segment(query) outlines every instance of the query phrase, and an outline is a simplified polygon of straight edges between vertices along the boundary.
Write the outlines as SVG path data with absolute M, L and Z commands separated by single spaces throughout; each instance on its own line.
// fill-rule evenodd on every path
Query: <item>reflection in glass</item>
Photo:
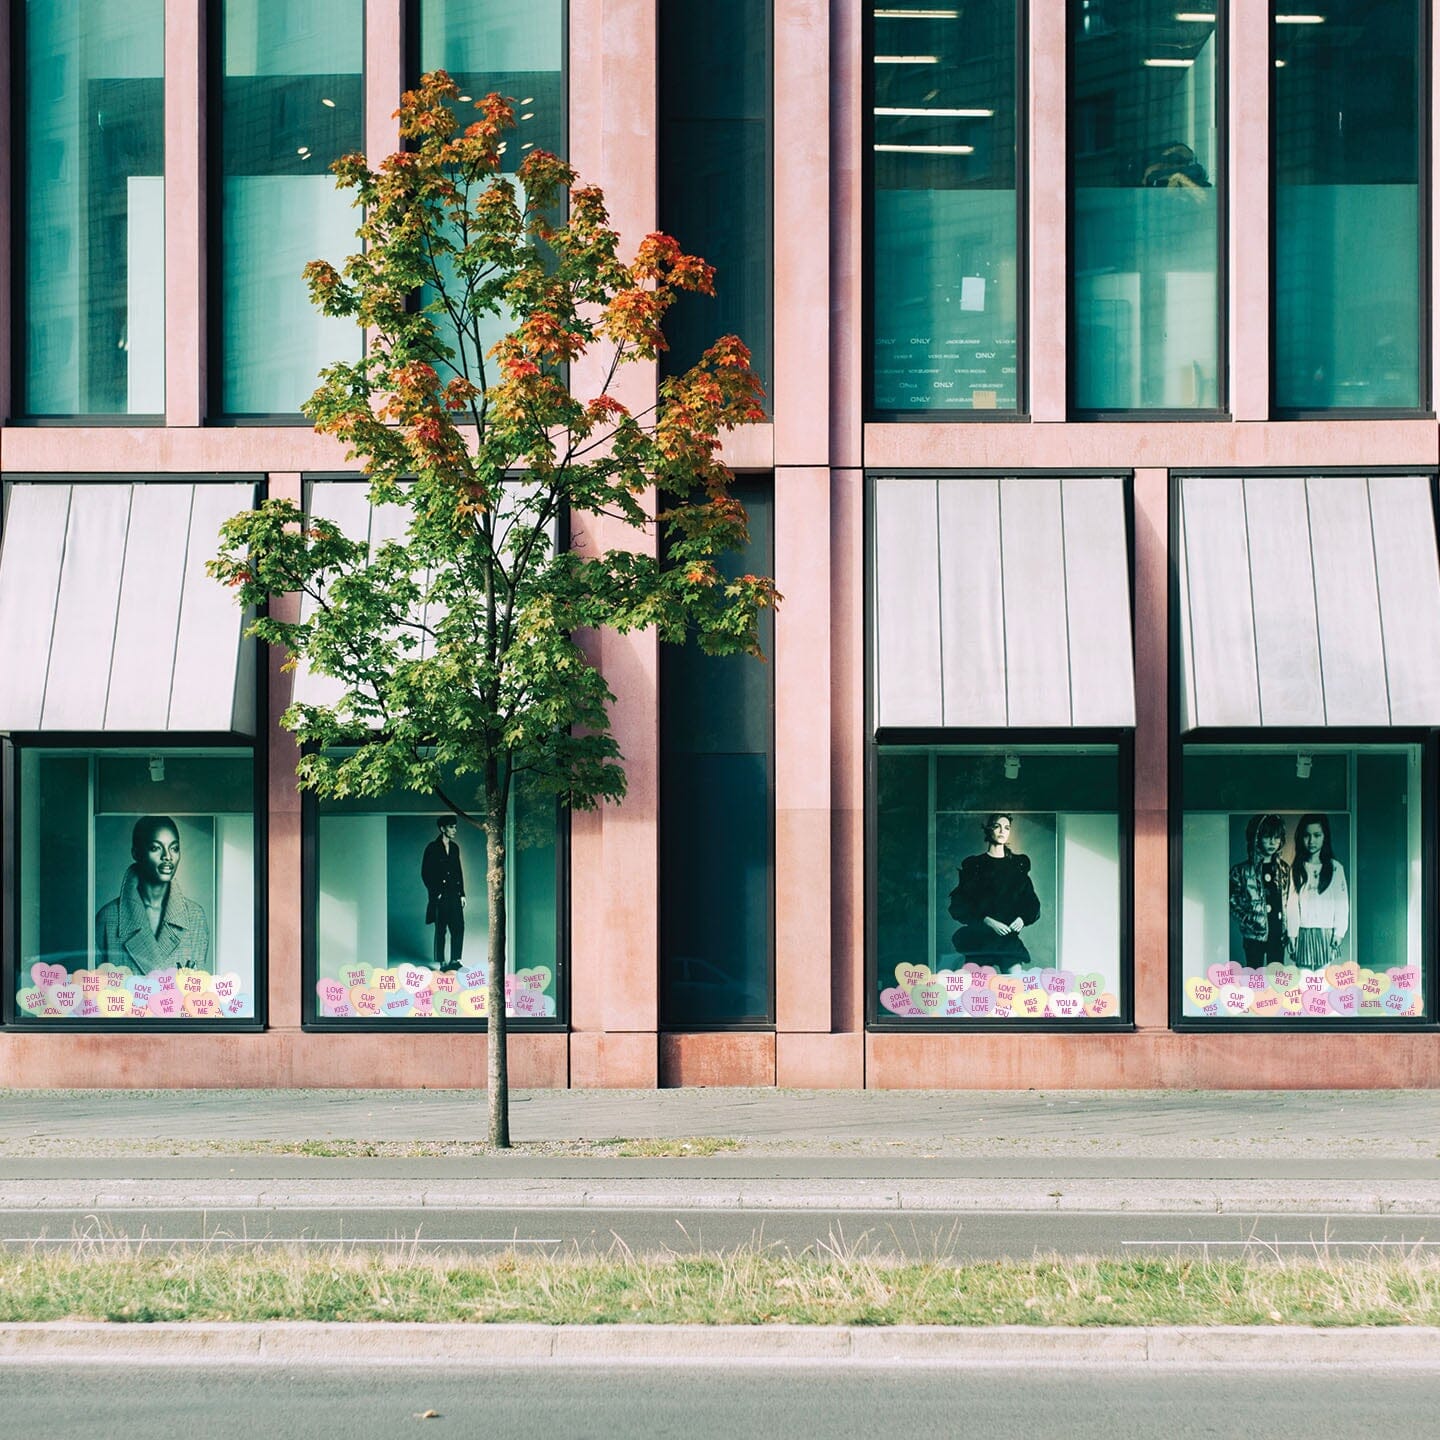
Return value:
M 17 1009 L 22 1018 L 108 1021 L 248 1019 L 255 1016 L 253 759 L 247 750 L 73 750 L 26 748 L 20 755 L 19 911 L 20 957 Z
M 1070 0 L 1069 138 L 1073 240 L 1072 310 L 1073 404 L 1078 410 L 1213 409 L 1219 406 L 1218 218 L 1221 180 L 1217 139 L 1218 21 L 1221 5 L 1183 11 L 1160 0 L 1108 0 L 1103 9 L 1087 0 Z
M 873 118 L 873 404 L 881 411 L 1017 409 L 1017 291 L 1018 286 L 1016 0 L 973 0 L 962 7 L 874 7 L 871 65 Z
M 1280 5 L 1273 24 L 1272 115 L 1274 187 L 1274 307 L 1275 405 L 1282 409 L 1421 407 L 1420 372 L 1420 21 L 1420 0 L 1327 0 L 1321 23 L 1293 23 L 1294 6 Z
M 662 356 L 662 373 L 682 374 L 719 335 L 735 333 L 751 348 L 753 366 L 768 385 L 771 341 L 771 0 L 733 0 L 727 5 L 697 6 L 686 0 L 664 0 L 660 7 L 660 228 L 716 267 L 716 296 L 681 295 L 667 317 L 665 330 L 671 349 Z
M 418 9 L 418 67 L 410 77 L 413 84 L 425 73 L 444 68 L 461 90 L 455 105 L 457 116 L 466 125 L 474 118 L 473 105 L 492 91 L 513 102 L 516 130 L 503 142 L 502 169 L 516 187 L 518 202 L 524 203 L 523 187 L 514 175 L 530 150 L 538 149 L 562 156 L 566 154 L 564 95 L 564 0 L 421 0 Z M 480 356 L 469 355 L 451 340 L 458 353 L 453 368 L 475 380 L 486 365 L 485 352 L 511 328 L 508 314 L 482 320 Z
M 443 1020 L 485 1018 L 488 940 L 484 833 L 423 794 L 399 791 L 383 796 L 319 800 L 316 842 L 318 912 L 315 918 L 316 1016 L 325 1020 Z M 554 1019 L 558 1005 L 557 928 L 558 906 L 556 802 L 520 777 L 514 788 L 507 838 L 508 966 L 509 1015 L 522 1018 Z M 449 793 L 465 796 L 467 785 L 458 779 Z
M 1113 745 L 1063 748 L 881 745 L 876 756 L 876 904 L 877 1019 L 1038 1020 L 1117 1019 L 1121 1012 L 1121 880 L 1117 750 Z
M 771 988 L 772 768 L 773 666 L 746 655 L 711 657 L 692 645 L 663 647 L 660 672 L 660 952 L 661 1022 L 667 1028 L 768 1022 L 774 1017 Z M 724 558 L 726 573 L 773 573 L 773 490 L 769 479 L 739 481 L 731 487 L 749 515 L 750 545 Z M 773 614 L 766 610 L 761 617 L 761 646 L 773 656 Z
M 339 265 L 356 247 L 357 216 L 347 196 L 337 191 L 328 165 L 338 156 L 363 149 L 363 0 L 224 0 L 219 161 L 222 187 L 219 282 L 221 317 L 219 401 L 228 415 L 293 413 L 314 392 L 321 367 L 359 354 L 360 332 L 352 321 L 324 318 L 311 306 L 301 271 L 311 259 L 324 258 Z
M 1420 747 L 1272 746 L 1186 746 L 1183 768 L 1182 1011 L 1189 1017 L 1303 1022 L 1414 1017 L 1422 1015 Z
M 29 415 L 161 414 L 164 410 L 164 188 L 163 0 L 29 0 L 23 8 L 23 145 L 14 152 L 23 169 L 23 406 Z

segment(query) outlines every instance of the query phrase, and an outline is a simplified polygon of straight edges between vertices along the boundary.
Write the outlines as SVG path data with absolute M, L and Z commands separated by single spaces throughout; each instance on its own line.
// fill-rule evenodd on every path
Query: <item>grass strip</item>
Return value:
M 733 1324 L 952 1325 L 1440 1325 L 1440 1262 L 1415 1253 L 1397 1258 L 1333 1259 L 1322 1250 L 1303 1260 L 1271 1258 L 1261 1250 L 1240 1260 L 1129 1260 L 1050 1258 L 1024 1263 L 905 1262 L 837 1246 L 797 1257 L 754 1250 L 711 1256 L 637 1256 L 618 1248 L 600 1259 L 576 1252 L 550 1257 L 506 1251 L 482 1258 L 346 1251 L 169 1248 L 154 1244 L 91 1247 L 81 1238 L 70 1251 L 32 1249 L 0 1255 L 0 1323 L 74 1319 L 130 1322 L 311 1320 L 342 1321 Z

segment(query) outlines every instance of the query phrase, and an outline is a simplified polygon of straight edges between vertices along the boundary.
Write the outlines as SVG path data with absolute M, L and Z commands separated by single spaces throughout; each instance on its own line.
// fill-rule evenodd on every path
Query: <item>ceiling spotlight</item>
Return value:
M 165 778 L 165 760 L 163 756 L 153 755 L 148 758 L 148 767 L 151 781 L 155 783 L 163 782 Z
M 1310 753 L 1301 752 L 1296 755 L 1296 778 L 1302 780 L 1311 778 L 1313 763 L 1313 757 Z
M 1004 775 L 1007 780 L 1014 780 L 1019 777 L 1021 766 L 1020 756 L 1013 752 L 1007 752 L 1004 757 Z

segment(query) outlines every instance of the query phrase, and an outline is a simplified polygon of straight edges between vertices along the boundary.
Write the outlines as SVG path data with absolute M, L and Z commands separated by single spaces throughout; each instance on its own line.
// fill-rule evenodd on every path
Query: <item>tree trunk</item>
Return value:
M 507 918 L 506 895 L 506 803 L 493 761 L 486 767 L 487 903 L 488 933 L 487 1074 L 490 1144 L 503 1149 L 511 1146 L 509 1120 L 506 991 L 505 987 Z

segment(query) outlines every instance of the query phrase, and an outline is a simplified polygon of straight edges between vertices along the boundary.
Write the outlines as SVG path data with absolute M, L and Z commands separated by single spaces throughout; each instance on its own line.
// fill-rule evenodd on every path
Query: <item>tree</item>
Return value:
M 664 642 L 696 642 L 711 654 L 759 653 L 758 612 L 779 600 L 769 577 L 725 578 L 718 562 L 747 539 L 745 510 L 727 491 L 730 474 L 718 457 L 720 431 L 762 418 L 760 385 L 736 336 L 720 338 L 687 373 L 661 382 L 655 405 L 635 414 L 610 392 L 621 366 L 659 356 L 666 311 L 679 291 L 712 292 L 713 269 L 662 233 L 645 236 L 631 261 L 621 261 L 602 195 L 553 154 L 531 151 L 513 180 L 501 172 L 511 105 L 492 93 L 463 128 L 452 106 L 459 89 L 439 71 L 404 96 L 398 119 L 407 148 L 370 169 L 363 155 L 345 155 L 331 167 L 364 213 L 357 232 L 364 248 L 338 269 L 320 260 L 305 267 L 312 301 L 327 315 L 351 318 L 369 333 L 363 358 L 327 367 L 304 410 L 318 431 L 338 436 L 368 478 L 371 504 L 405 507 L 404 535 L 373 550 L 278 498 L 226 522 L 212 573 L 261 614 L 250 632 L 345 687 L 334 705 L 295 703 L 281 720 L 304 744 L 297 783 L 325 797 L 376 796 L 397 789 L 424 792 L 484 832 L 486 848 L 489 1135 L 493 1145 L 509 1146 L 506 1048 L 506 816 L 521 776 L 581 810 L 623 798 L 626 776 L 607 713 L 614 697 L 576 637 L 607 625 L 621 632 L 653 627 Z M 557 525 L 606 518 L 659 538 L 654 553 L 556 547 Z M 604 362 L 598 394 L 572 395 L 566 374 L 590 352 Z M 278 619 L 263 608 L 277 596 L 299 592 L 312 601 L 297 622 Z

